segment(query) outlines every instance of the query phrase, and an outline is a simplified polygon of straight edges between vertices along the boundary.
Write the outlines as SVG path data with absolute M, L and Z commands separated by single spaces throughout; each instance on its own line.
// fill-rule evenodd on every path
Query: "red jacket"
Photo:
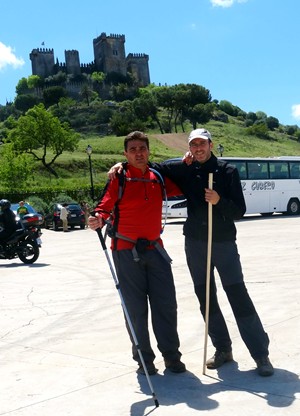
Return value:
M 117 229 L 118 233 L 131 239 L 136 240 L 142 238 L 149 240 L 155 240 L 159 239 L 161 231 L 162 211 L 162 206 L 163 194 L 161 184 L 157 182 L 157 176 L 147 168 L 144 174 L 141 170 L 128 164 L 125 177 L 133 179 L 124 181 L 123 193 L 117 207 L 118 213 L 113 222 Z M 94 211 L 100 213 L 104 220 L 108 218 L 118 200 L 119 186 L 119 177 L 109 182 L 105 189 L 101 199 Z M 131 249 L 135 244 L 121 239 L 112 239 L 112 250 Z M 182 194 L 181 190 L 172 182 L 167 178 L 164 177 L 167 195 L 172 196 Z M 162 246 L 162 240 L 159 241 Z M 150 181 L 142 181 L 144 179 Z

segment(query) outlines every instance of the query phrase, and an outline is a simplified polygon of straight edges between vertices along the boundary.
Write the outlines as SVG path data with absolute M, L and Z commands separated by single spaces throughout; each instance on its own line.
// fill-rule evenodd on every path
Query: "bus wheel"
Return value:
M 300 212 L 300 204 L 298 199 L 296 198 L 291 198 L 289 202 L 287 208 L 287 214 L 290 215 L 298 215 Z

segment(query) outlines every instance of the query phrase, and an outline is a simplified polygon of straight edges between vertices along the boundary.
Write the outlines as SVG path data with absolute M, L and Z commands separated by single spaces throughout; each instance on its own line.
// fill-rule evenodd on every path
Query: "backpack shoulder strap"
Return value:
M 125 189 L 126 179 L 126 168 L 123 166 L 122 172 L 118 175 L 118 183 L 119 181 L 118 188 L 118 198 L 115 205 L 119 203 L 123 195 Z
M 118 206 L 121 200 L 124 193 L 125 188 L 127 179 L 126 178 L 126 168 L 127 164 L 123 162 L 123 167 L 122 171 L 118 176 L 119 183 L 118 194 L 118 198 L 116 202 L 114 207 L 113 212 L 115 216 L 115 221 L 119 220 L 118 219 L 117 217 L 118 215 Z M 164 180 L 161 174 L 155 169 L 151 167 L 148 167 L 150 171 L 156 175 L 157 181 L 160 185 L 162 194 L 162 198 L 167 202 L 167 194 Z M 166 212 L 162 226 L 161 233 L 162 235 L 167 219 L 167 212 Z
M 160 183 L 162 195 L 162 198 L 165 202 L 167 207 L 168 203 L 168 201 L 165 183 L 163 176 L 155 169 L 153 168 L 149 168 L 149 170 L 153 172 L 158 178 L 159 183 Z M 167 218 L 167 210 L 166 208 L 161 230 L 161 235 L 163 232 L 166 224 Z

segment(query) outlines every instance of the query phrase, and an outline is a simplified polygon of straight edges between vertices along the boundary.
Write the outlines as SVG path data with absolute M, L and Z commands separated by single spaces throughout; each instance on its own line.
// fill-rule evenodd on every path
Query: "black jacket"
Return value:
M 3 229 L 4 230 L 0 232 L 0 237 L 6 238 L 6 237 L 11 235 L 12 234 L 13 234 L 17 227 L 16 221 L 16 217 L 13 211 L 9 209 L 6 209 L 0 213 L 0 224 L 2 225 Z
M 210 159 L 204 163 L 194 162 L 189 166 L 181 161 L 177 162 L 166 162 L 160 165 L 155 165 L 155 167 L 172 180 L 180 187 L 187 200 L 187 207 L 188 217 L 184 225 L 184 235 L 193 238 L 203 240 L 207 240 L 208 230 L 208 205 L 204 198 L 205 192 L 205 188 L 208 188 L 208 173 L 213 172 L 213 189 L 220 195 L 220 200 L 217 205 L 213 205 L 213 241 L 234 241 L 236 238 L 236 228 L 233 220 L 241 219 L 246 211 L 246 207 L 243 193 L 238 172 L 236 168 L 224 161 L 219 160 L 212 154 Z

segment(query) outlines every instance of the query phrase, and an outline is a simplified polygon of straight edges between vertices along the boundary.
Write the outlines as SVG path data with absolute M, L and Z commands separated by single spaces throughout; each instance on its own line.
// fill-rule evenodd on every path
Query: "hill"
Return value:
M 300 142 L 296 137 L 289 135 L 277 129 L 273 131 L 269 131 L 267 136 L 263 138 L 257 136 L 249 133 L 248 129 L 240 122 L 235 118 L 231 118 L 229 123 L 224 123 L 216 121 L 210 121 L 204 125 L 212 134 L 214 146 L 214 153 L 218 155 L 217 147 L 221 144 L 224 149 L 223 155 L 241 157 L 265 157 L 288 156 L 300 156 Z M 179 156 L 188 150 L 187 138 L 191 129 L 188 129 L 186 133 L 153 134 L 149 134 L 150 137 L 154 138 L 162 143 L 170 149 L 178 152 Z

